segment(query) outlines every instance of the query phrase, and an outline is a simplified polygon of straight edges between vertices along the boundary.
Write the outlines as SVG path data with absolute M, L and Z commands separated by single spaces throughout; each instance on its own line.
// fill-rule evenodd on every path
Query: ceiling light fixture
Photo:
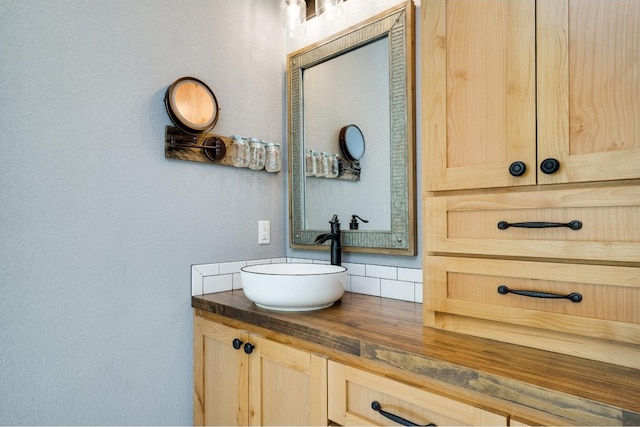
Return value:
M 281 14 L 284 27 L 288 37 L 293 38 L 300 34 L 304 29 L 303 25 L 306 19 L 306 4 L 305 0 L 282 0 L 281 5 Z
M 332 20 L 342 15 L 343 14 L 343 10 L 342 6 L 343 0 L 315 0 L 316 13 L 316 17 L 323 17 L 327 20 Z

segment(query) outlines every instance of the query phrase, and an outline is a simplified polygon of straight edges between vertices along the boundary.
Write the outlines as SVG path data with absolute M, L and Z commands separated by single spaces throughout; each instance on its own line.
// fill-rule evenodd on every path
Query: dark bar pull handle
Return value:
M 499 221 L 497 224 L 498 229 L 503 230 L 507 229 L 511 227 L 522 228 L 552 228 L 565 227 L 569 228 L 573 230 L 580 230 L 582 227 L 582 222 L 578 220 L 574 220 L 567 223 L 545 222 L 529 222 L 509 223 L 505 221 Z
M 385 417 L 401 425 L 406 426 L 418 426 L 420 425 L 413 422 L 394 414 L 390 413 L 386 411 L 382 410 L 381 404 L 377 401 L 373 401 L 371 404 L 372 409 L 377 412 L 378 412 Z M 432 423 L 425 425 L 427 426 L 436 427 L 436 425 Z
M 579 293 L 574 292 L 567 295 L 556 294 L 544 292 L 523 290 L 512 290 L 504 285 L 500 285 L 497 289 L 498 293 L 502 294 L 506 294 L 511 293 L 523 296 L 539 298 L 558 299 L 568 299 L 574 303 L 578 303 L 582 301 L 583 296 Z

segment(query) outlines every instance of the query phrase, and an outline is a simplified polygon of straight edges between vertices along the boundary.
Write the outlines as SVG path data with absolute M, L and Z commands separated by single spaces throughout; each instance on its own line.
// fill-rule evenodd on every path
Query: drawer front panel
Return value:
M 438 425 L 507 425 L 506 417 L 477 408 L 471 405 L 442 396 L 358 369 L 335 362 L 328 361 L 329 419 L 342 425 L 398 425 L 396 421 L 391 420 L 372 408 L 372 403 L 377 401 L 382 410 L 419 425 L 425 425 L 431 423 Z
M 425 288 L 424 303 L 429 310 L 546 329 L 631 343 L 640 343 L 640 313 L 637 308 L 640 304 L 640 268 L 499 260 L 440 257 L 427 257 L 427 284 Z M 579 303 L 564 297 L 572 294 L 581 296 Z M 550 294 L 559 298 L 541 298 Z M 525 292 L 525 296 L 508 291 Z
M 433 197 L 425 199 L 425 243 L 428 251 L 443 253 L 595 260 L 622 262 L 640 262 L 640 186 L 569 190 L 482 194 L 470 196 Z M 580 221 L 580 228 L 576 227 L 574 221 Z

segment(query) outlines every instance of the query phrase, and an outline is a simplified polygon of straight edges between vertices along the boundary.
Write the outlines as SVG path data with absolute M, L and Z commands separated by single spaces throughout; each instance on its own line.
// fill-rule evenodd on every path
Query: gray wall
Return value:
M 164 127 L 170 123 L 161 101 L 168 85 L 185 74 L 204 79 L 214 90 L 222 109 L 215 132 L 224 135 L 237 133 L 285 143 L 284 46 L 277 0 L 0 0 L 0 327 L 0 425 L 92 425 L 183 425 L 192 423 L 192 312 L 190 306 L 190 264 L 288 256 L 328 258 L 327 252 L 290 250 L 286 237 L 286 172 L 270 174 L 163 158 Z M 343 261 L 421 267 L 420 257 L 395 257 L 346 253 Z M 257 220 L 271 220 L 271 246 L 257 246 Z
M 281 256 L 285 251 L 286 173 L 274 174 L 164 159 L 164 126 L 170 124 L 162 103 L 165 90 L 178 77 L 189 75 L 203 79 L 213 88 L 223 111 L 214 132 L 224 135 L 236 133 L 277 141 L 284 139 L 284 48 L 280 31 L 279 2 L 260 0 L 0 0 L 0 252 L 0 424 L 55 424 L 180 425 L 192 423 L 192 313 L 190 307 L 190 264 Z M 257 220 L 272 220 L 272 245 L 257 246 Z

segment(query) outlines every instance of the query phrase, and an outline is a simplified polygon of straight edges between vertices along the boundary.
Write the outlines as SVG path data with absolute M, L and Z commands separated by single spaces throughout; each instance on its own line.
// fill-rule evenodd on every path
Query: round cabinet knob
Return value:
M 244 352 L 247 354 L 251 354 L 255 346 L 249 343 L 246 343 L 244 346 Z
M 237 338 L 235 338 L 232 342 L 232 344 L 233 348 L 237 350 L 241 348 L 243 343 L 244 342 Z
M 511 164 L 509 168 L 509 172 L 512 176 L 517 177 L 524 175 L 526 171 L 526 165 L 524 162 L 520 161 L 516 161 Z
M 551 158 L 547 158 L 541 162 L 540 167 L 541 171 L 546 174 L 552 174 L 558 171 L 560 167 L 560 163 L 557 159 Z

